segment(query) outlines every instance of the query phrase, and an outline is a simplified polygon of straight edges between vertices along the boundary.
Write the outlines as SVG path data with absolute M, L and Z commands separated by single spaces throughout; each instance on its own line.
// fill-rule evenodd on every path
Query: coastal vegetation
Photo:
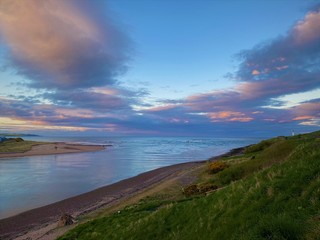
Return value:
M 186 239 L 305 239 L 309 240 L 319 239 L 320 233 L 320 131 L 291 137 L 279 137 L 263 141 L 259 143 L 245 148 L 242 155 L 223 157 L 217 161 L 204 164 L 197 182 L 182 189 L 163 191 L 141 199 L 138 203 L 127 206 L 120 210 L 103 214 L 77 226 L 59 239 Z
M 0 153 L 14 153 L 25 152 L 29 150 L 35 145 L 40 144 L 40 142 L 32 141 L 26 141 L 19 137 L 15 138 L 5 138 L 5 140 L 1 141 L 0 144 Z

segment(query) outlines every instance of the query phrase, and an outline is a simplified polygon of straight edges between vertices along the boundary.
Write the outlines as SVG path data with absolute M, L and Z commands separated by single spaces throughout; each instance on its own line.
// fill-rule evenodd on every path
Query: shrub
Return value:
M 191 184 L 193 185 L 190 185 L 184 188 L 183 189 L 182 191 L 185 196 L 190 196 L 195 195 L 200 193 L 197 185 L 195 184 Z
M 219 187 L 218 186 L 211 184 L 205 184 L 199 185 L 193 184 L 186 187 L 182 190 L 184 195 L 188 197 L 189 196 L 201 194 L 204 194 L 210 191 L 215 190 Z
M 14 140 L 17 142 L 22 142 L 25 141 L 21 138 L 15 138 Z
M 199 185 L 198 188 L 200 193 L 206 193 L 210 191 L 212 191 L 218 189 L 218 186 L 217 185 L 209 184 L 201 184 L 203 185 Z
M 225 163 L 220 161 L 217 161 L 210 163 L 208 169 L 209 167 L 209 171 L 212 175 L 213 174 L 217 173 L 227 168 L 229 166 Z

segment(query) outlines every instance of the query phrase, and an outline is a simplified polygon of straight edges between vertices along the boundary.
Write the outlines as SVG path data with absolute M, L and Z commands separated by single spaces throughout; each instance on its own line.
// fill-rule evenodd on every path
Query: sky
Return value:
M 14 132 L 47 135 L 115 136 L 122 135 L 160 136 L 265 137 L 320 130 L 320 2 L 311 0 L 252 1 L 184 0 L 134 0 L 48 0 L 44 1 L 30 0 L 0 0 L 0 132 Z

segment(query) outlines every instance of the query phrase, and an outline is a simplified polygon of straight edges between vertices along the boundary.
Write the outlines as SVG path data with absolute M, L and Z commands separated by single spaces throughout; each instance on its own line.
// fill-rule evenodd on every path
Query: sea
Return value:
M 106 145 L 110 145 L 104 150 L 95 152 L 51 155 L 0 159 L 0 219 L 6 218 L 34 208 L 43 206 L 108 185 L 153 169 L 184 162 L 206 160 L 211 157 L 219 155 L 232 149 L 260 142 L 260 138 L 228 138 L 194 137 L 58 137 L 28 136 L 23 139 L 38 141 L 46 141 Z

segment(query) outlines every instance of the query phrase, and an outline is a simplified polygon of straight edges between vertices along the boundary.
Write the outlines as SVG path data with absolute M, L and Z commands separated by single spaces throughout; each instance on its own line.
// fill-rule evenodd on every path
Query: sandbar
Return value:
M 32 146 L 31 150 L 25 152 L 5 153 L 0 153 L 0 158 L 22 157 L 28 156 L 49 155 L 61 154 L 74 153 L 88 152 L 99 151 L 105 149 L 106 146 L 102 145 L 89 145 L 77 144 L 61 142 L 55 142 L 53 143 L 49 143 L 37 144 L 33 146 Z

